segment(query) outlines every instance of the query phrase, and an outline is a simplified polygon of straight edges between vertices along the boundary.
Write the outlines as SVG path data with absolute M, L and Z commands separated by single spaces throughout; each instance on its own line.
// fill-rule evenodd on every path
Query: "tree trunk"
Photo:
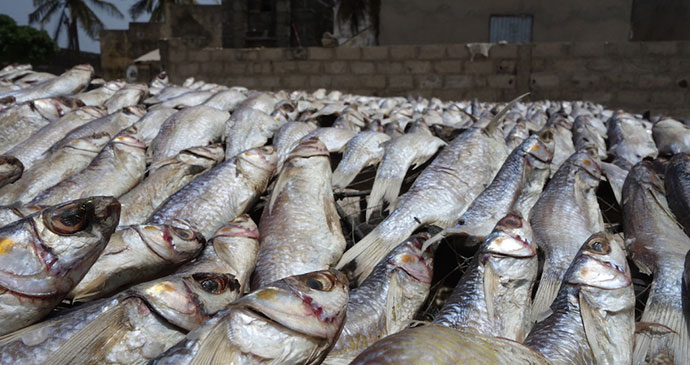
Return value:
M 79 44 L 78 33 L 77 21 L 75 17 L 71 15 L 71 20 L 70 25 L 68 29 L 68 37 L 69 39 L 68 48 L 77 52 L 81 51 L 80 50 Z

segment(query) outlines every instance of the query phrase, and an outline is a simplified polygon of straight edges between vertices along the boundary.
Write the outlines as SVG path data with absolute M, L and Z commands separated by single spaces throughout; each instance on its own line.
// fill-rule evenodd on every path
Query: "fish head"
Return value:
M 97 133 L 90 136 L 75 139 L 68 142 L 62 149 L 71 149 L 90 152 L 97 153 L 110 141 L 110 135 L 105 132 Z
M 247 150 L 241 153 L 236 157 L 238 166 L 244 170 L 250 171 L 257 168 L 261 170 L 273 172 L 277 164 L 278 157 L 276 148 L 273 146 L 261 146 L 263 147 L 258 147 Z
M 24 170 L 24 166 L 21 161 L 13 156 L 7 155 L 0 155 L 0 186 L 12 183 L 16 181 L 21 177 Z
M 169 276 L 139 285 L 129 290 L 137 296 L 142 297 L 155 311 L 169 322 L 189 331 L 197 327 L 217 312 L 225 308 L 240 295 L 239 290 L 240 286 L 234 276 L 228 273 L 204 272 L 195 272 Z
M 603 174 L 598 162 L 598 154 L 596 148 L 593 146 L 588 146 L 585 148 L 578 151 L 572 156 L 573 166 L 577 169 L 576 174 L 582 175 L 583 180 L 596 186 L 602 178 Z
M 333 269 L 292 276 L 271 283 L 243 297 L 234 303 L 235 307 L 249 309 L 266 317 L 275 322 L 292 330 L 307 336 L 326 339 L 332 342 L 337 338 L 344 323 L 346 308 L 348 300 L 348 289 L 349 283 L 344 274 Z
M 289 153 L 288 160 L 296 158 L 307 158 L 317 156 L 329 156 L 329 153 L 324 143 L 320 141 L 318 137 L 311 137 L 303 140 Z
M 24 295 L 49 297 L 66 294 L 78 283 L 101 253 L 118 223 L 120 212 L 120 203 L 112 197 L 92 197 L 64 203 L 50 207 L 3 228 L 0 240 L 0 285 L 13 291 Z
M 146 150 L 146 146 L 144 142 L 143 142 L 135 136 L 131 134 L 122 132 L 124 133 L 119 133 L 116 137 L 112 139 L 111 143 L 116 151 L 122 151 L 129 155 L 133 150 L 137 150 L 141 152 Z
M 184 150 L 178 154 L 177 159 L 178 160 L 188 165 L 197 165 L 209 168 L 224 159 L 224 148 L 219 144 L 210 144 L 212 145 L 192 147 Z
M 108 113 L 105 108 L 101 106 L 85 106 L 74 110 L 73 109 L 72 113 L 76 113 L 82 118 L 87 119 L 91 119 L 91 120 L 103 117 Z
M 643 160 L 633 167 L 630 172 L 639 184 L 643 186 L 654 195 L 661 194 L 665 196 L 666 192 L 664 183 L 661 179 L 655 172 L 654 165 L 651 161 Z
M 192 258 L 204 247 L 205 241 L 204 237 L 185 223 L 180 221 L 175 221 L 168 225 L 150 224 L 138 225 L 132 227 L 139 235 L 144 243 L 159 256 L 173 263 L 181 263 Z
M 81 64 L 73 67 L 72 70 L 84 72 L 86 72 L 90 74 L 93 74 L 95 71 L 93 67 L 89 64 Z
M 274 111 L 271 113 L 271 117 L 278 121 L 279 119 L 283 124 L 289 120 L 295 120 L 299 112 L 297 110 L 297 105 L 293 101 L 289 100 L 283 100 L 276 104 Z
M 122 111 L 126 116 L 134 117 L 134 118 L 138 119 L 144 116 L 147 112 L 146 108 L 142 105 L 136 105 L 132 106 L 128 106 L 123 108 Z
M 602 289 L 618 289 L 626 287 L 631 284 L 631 275 L 623 248 L 615 241 L 609 239 L 604 232 L 592 234 L 582 246 L 572 263 L 565 277 L 565 281 L 572 285 L 585 286 Z
M 536 255 L 537 247 L 533 240 L 532 230 L 528 222 L 519 214 L 513 212 L 508 214 L 500 220 L 485 241 L 482 248 L 480 249 L 483 254 L 505 257 L 524 258 L 534 257 Z
M 423 253 L 422 251 L 423 243 L 429 238 L 429 234 L 423 233 L 412 236 L 401 244 L 393 251 L 389 255 L 389 265 L 394 270 L 399 269 L 415 280 L 423 283 L 430 284 L 433 276 L 433 253 L 430 245 Z
M 247 281 L 253 270 L 259 250 L 259 233 L 257 225 L 254 222 L 247 214 L 243 214 L 219 229 L 215 234 L 211 241 L 215 254 L 226 264 L 227 270 L 235 274 L 243 287 L 245 289 L 248 285 Z
M 552 128 L 549 127 L 545 128 L 537 134 L 529 137 L 524 143 L 524 150 L 526 154 L 527 161 L 534 167 L 544 169 L 549 168 L 552 161 L 555 149 L 555 142 Z
M 33 106 L 41 115 L 50 120 L 56 120 L 72 110 L 83 107 L 86 105 L 79 99 L 60 96 L 56 97 L 43 99 L 38 99 L 30 102 Z

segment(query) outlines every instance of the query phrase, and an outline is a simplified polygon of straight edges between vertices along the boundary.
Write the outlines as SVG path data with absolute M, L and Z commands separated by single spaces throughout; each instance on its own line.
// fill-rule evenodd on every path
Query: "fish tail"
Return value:
M 652 288 L 652 292 L 647 302 L 640 322 L 648 324 L 651 330 L 638 331 L 635 340 L 635 348 L 633 354 L 633 364 L 644 364 L 647 360 L 652 363 L 657 359 L 668 357 L 676 364 L 690 364 L 690 330 L 686 324 L 679 298 L 673 298 Z
M 397 210 L 388 217 L 365 237 L 347 251 L 344 254 L 338 263 L 336 268 L 340 269 L 354 262 L 355 267 L 352 271 L 352 278 L 359 283 L 369 275 L 378 262 L 382 259 L 393 249 L 412 234 L 417 226 L 413 220 L 412 224 L 407 224 L 401 220 L 402 214 L 398 214 L 400 210 Z
M 390 206 L 391 203 L 396 200 L 399 193 L 402 182 L 402 178 L 394 177 L 377 177 L 373 185 L 367 204 L 366 221 L 368 222 L 371 215 L 376 208 L 380 209 L 383 202 L 389 203 L 389 210 L 393 210 Z
M 562 279 L 560 275 L 558 275 L 557 271 L 550 267 L 549 263 L 545 262 L 542 275 L 540 279 L 538 288 L 533 301 L 532 312 L 532 320 L 538 322 L 545 318 L 549 310 L 551 305 L 556 297 L 561 284 Z
M 351 173 L 347 172 L 343 172 L 339 165 L 338 168 L 333 172 L 332 177 L 332 186 L 335 188 L 339 188 L 343 189 L 346 187 L 354 180 L 358 173 L 358 171 Z

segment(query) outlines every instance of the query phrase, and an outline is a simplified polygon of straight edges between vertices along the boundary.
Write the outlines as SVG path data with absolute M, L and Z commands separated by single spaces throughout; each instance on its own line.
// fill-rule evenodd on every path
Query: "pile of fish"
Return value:
M 79 65 L 58 76 L 32 71 L 29 65 L 11 65 L 0 72 L 0 363 L 310 364 L 487 363 L 584 364 L 690 364 L 690 127 L 679 120 L 615 111 L 587 101 L 515 101 L 504 103 L 354 95 L 332 90 L 263 92 L 187 79 L 181 86 L 171 83 L 164 72 L 148 85 L 96 79 L 91 65 Z

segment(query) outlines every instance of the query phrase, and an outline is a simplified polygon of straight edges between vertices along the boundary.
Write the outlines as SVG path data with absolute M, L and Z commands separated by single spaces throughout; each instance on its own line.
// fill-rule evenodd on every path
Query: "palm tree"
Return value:
M 166 4 L 196 4 L 197 0 L 137 0 L 129 9 L 129 13 L 133 20 L 146 13 L 151 14 L 150 22 L 162 22 L 164 19 L 164 9 Z
M 53 38 L 57 41 L 63 27 L 67 29 L 68 43 L 68 49 L 79 51 L 78 26 L 79 24 L 92 39 L 97 39 L 100 32 L 104 27 L 103 23 L 97 15 L 91 10 L 90 5 L 102 11 L 107 14 L 122 19 L 123 15 L 115 6 L 108 1 L 104 0 L 33 0 L 35 10 L 29 14 L 29 23 L 39 23 L 43 26 L 50 21 L 53 15 L 60 13 L 59 20 Z

